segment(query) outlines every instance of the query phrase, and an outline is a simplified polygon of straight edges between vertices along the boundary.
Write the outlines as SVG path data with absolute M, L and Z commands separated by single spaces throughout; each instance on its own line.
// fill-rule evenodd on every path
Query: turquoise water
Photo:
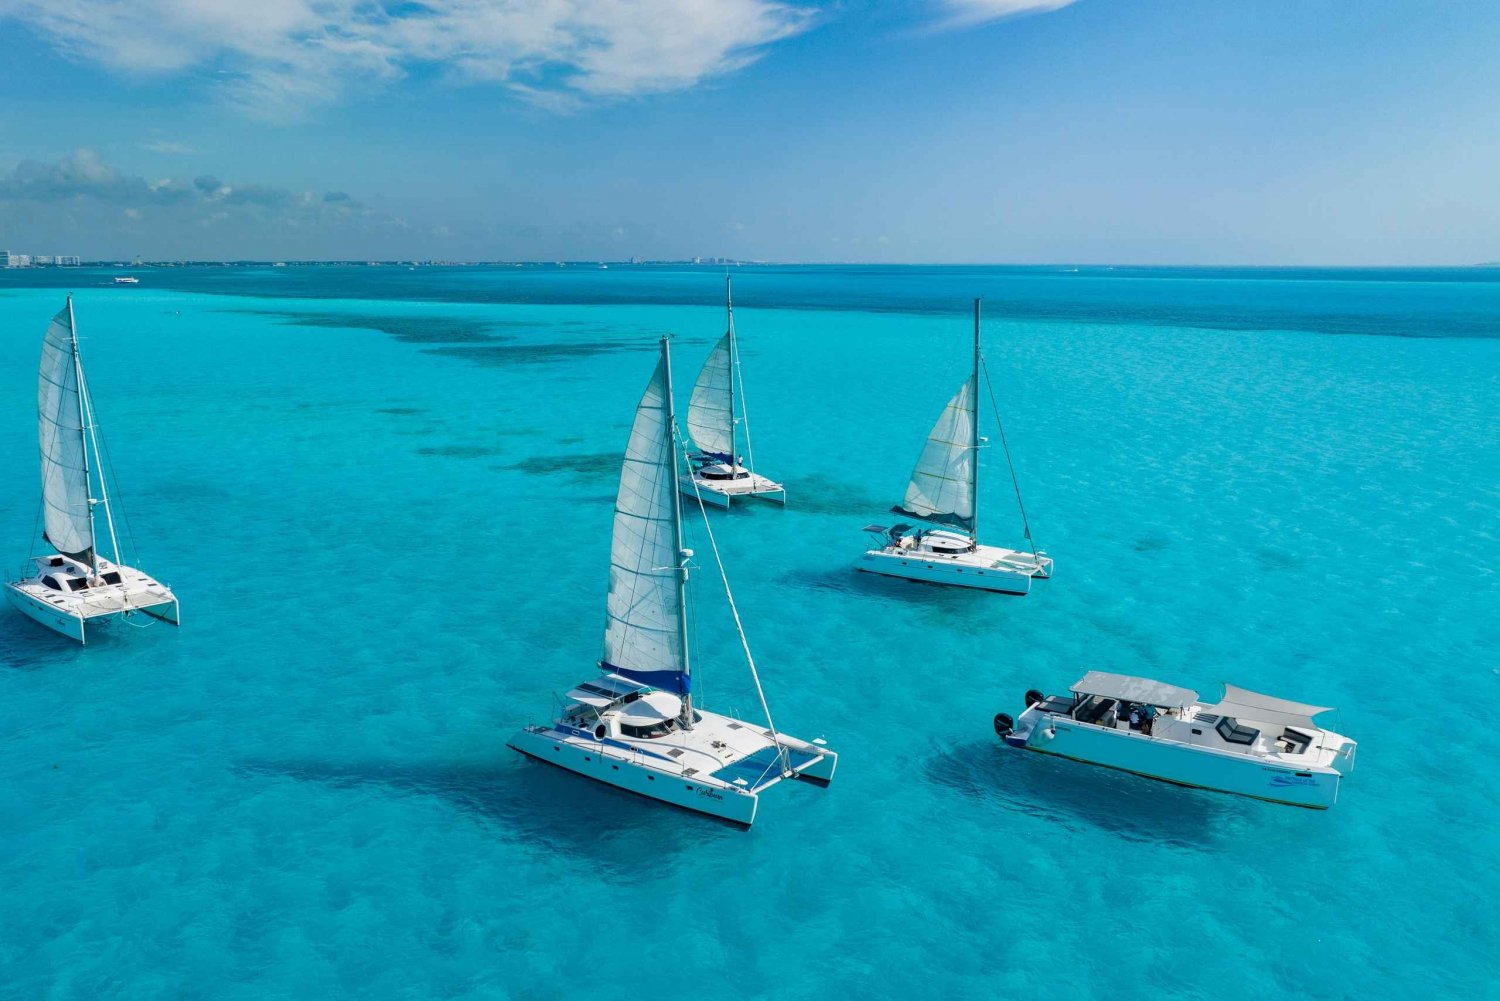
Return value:
M 36 521 L 34 373 L 43 327 L 73 286 L 88 369 L 142 566 L 178 590 L 185 626 L 120 627 L 82 650 L 5 609 L 0 636 L 0 997 L 359 997 L 548 999 L 635 986 L 722 998 L 941 997 L 1482 996 L 1494 990 L 1500 733 L 1491 720 L 1500 680 L 1500 273 L 958 269 L 740 268 L 735 289 L 757 466 L 788 483 L 791 504 L 716 515 L 722 549 L 779 725 L 842 752 L 831 789 L 789 783 L 764 795 L 756 828 L 745 834 L 530 763 L 503 746 L 513 729 L 549 715 L 553 693 L 590 674 L 600 641 L 612 496 L 629 418 L 652 367 L 655 336 L 671 330 L 681 388 L 722 330 L 721 277 L 711 268 L 189 270 L 143 273 L 139 288 L 102 287 L 112 272 L 31 272 L 0 276 L 0 464 L 15 474 L 0 502 L 0 537 L 19 570 Z M 1358 768 L 1325 815 L 1196 792 L 999 748 L 989 721 L 1032 687 L 1060 689 L 1090 667 L 1144 674 L 1210 691 L 1221 680 L 1341 708 L 1335 727 L 1361 741 Z M 988 296 L 988 355 L 1036 536 L 1057 560 L 1057 575 L 1024 600 L 963 593 L 851 573 L 868 522 L 886 520 L 930 423 L 965 373 L 969 296 Z M 750 713 L 755 702 L 715 579 L 697 586 L 696 687 L 711 707 Z M 1001 544 L 1021 534 L 995 454 L 986 455 L 984 536 Z

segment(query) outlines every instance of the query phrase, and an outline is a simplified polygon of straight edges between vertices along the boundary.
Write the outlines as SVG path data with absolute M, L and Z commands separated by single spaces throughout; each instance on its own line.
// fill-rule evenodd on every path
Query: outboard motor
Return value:
M 1024 698 L 1025 707 L 1029 709 L 1034 705 L 1042 703 L 1046 701 L 1046 697 L 1043 692 L 1035 689 L 1031 689 L 1026 692 Z
M 999 713 L 994 718 L 993 724 L 997 736 L 1005 738 L 1011 735 L 1014 731 L 1015 721 L 1009 714 L 1003 713 Z

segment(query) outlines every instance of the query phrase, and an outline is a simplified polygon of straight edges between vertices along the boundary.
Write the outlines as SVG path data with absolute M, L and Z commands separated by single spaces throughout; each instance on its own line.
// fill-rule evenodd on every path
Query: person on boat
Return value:
M 1142 707 L 1139 705 L 1132 705 L 1129 715 L 1129 725 L 1131 730 L 1141 730 L 1143 720 Z

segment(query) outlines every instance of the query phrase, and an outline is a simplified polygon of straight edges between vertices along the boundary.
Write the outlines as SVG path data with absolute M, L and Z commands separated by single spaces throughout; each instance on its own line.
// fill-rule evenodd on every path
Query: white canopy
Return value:
M 1091 671 L 1071 687 L 1072 692 L 1115 698 L 1124 701 L 1162 707 L 1182 707 L 1197 703 L 1198 694 L 1194 691 L 1148 679 L 1096 671 Z
M 1321 713 L 1330 711 L 1331 707 L 1323 707 L 1296 702 L 1254 692 L 1225 683 L 1225 694 L 1214 710 L 1217 714 L 1259 722 L 1293 726 L 1316 727 L 1311 718 Z

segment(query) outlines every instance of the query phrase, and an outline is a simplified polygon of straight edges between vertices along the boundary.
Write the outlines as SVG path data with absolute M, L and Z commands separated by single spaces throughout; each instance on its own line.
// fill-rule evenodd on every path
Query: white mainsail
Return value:
M 624 459 L 613 524 L 610 577 L 602 666 L 645 683 L 682 693 L 687 691 L 682 625 L 681 560 L 676 509 L 678 486 L 674 436 L 668 409 L 669 376 L 663 356 L 638 406 Z
M 736 460 L 733 406 L 733 329 L 721 338 L 708 357 L 693 388 L 686 416 L 688 432 L 698 451 L 732 463 Z
M 975 432 L 976 382 L 972 378 L 966 381 L 946 406 L 930 434 L 913 472 L 901 506 L 896 510 L 914 517 L 951 524 L 972 531 L 974 526 L 976 441 Z
M 45 336 L 40 368 L 38 408 L 45 537 L 59 552 L 81 561 L 91 558 L 94 539 L 79 367 L 71 304 L 52 319 Z

